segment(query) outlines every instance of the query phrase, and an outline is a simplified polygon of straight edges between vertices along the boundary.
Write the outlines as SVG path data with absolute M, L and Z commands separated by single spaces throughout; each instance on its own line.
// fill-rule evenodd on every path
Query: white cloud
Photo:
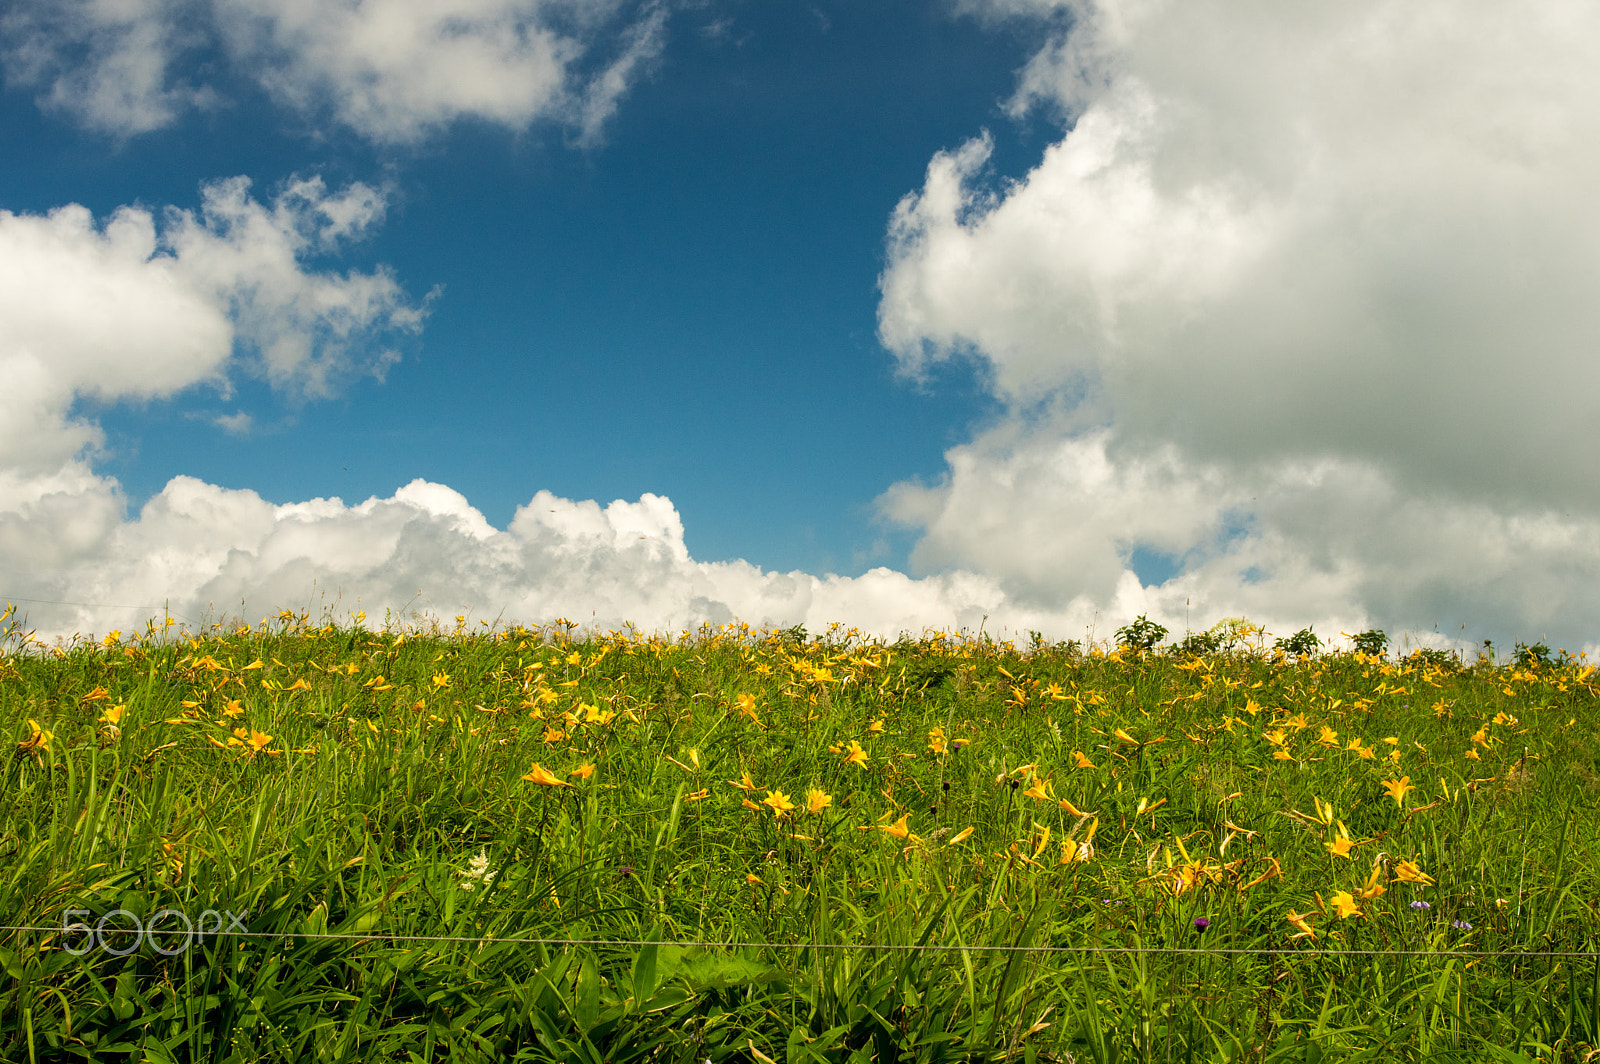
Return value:
M 1592 472 L 1593 406 L 1600 379 L 1600 313 L 1593 297 L 1600 261 L 1600 14 L 1591 5 L 1551 2 L 1517 6 L 1378 0 L 1319 7 L 1202 2 L 994 3 L 975 5 L 995 16 L 1072 11 L 1072 30 L 1048 42 L 1021 74 L 1014 110 L 1052 104 L 1072 127 L 1022 180 L 997 185 L 987 174 L 987 136 L 933 159 L 924 188 L 895 211 L 880 309 L 881 336 L 910 373 L 951 356 L 976 358 L 1011 411 L 1002 427 L 953 452 L 946 482 L 891 489 L 883 507 L 925 534 L 914 556 L 924 570 L 972 566 L 1047 603 L 1081 594 L 1106 604 L 1135 545 L 1183 557 L 1185 568 L 1146 600 L 1171 623 L 1185 596 L 1199 616 L 1233 612 L 1401 627 L 1468 624 L 1470 633 L 1592 641 L 1600 623 L 1600 483 Z
M 1081 616 L 1098 612 L 1107 630 L 1145 612 L 1180 633 L 1188 622 L 1201 629 L 1223 616 L 1249 616 L 1280 635 L 1311 625 L 1324 636 L 1376 626 L 1402 631 L 1466 641 L 1553 638 L 1575 651 L 1600 633 L 1600 524 L 1591 519 L 1496 508 L 1492 503 L 1404 492 L 1372 465 L 1339 457 L 1268 463 L 1249 468 L 1199 464 L 1171 445 L 1152 455 L 1115 457 L 1112 430 L 1072 434 L 1050 423 L 1029 428 L 1005 424 L 948 453 L 949 471 L 940 484 L 897 484 L 880 500 L 886 516 L 923 532 L 911 559 L 916 572 L 975 569 L 994 581 L 1009 607 Z M 1142 586 L 1129 565 L 1136 546 L 1175 558 L 1181 570 L 1158 585 Z
M 342 381 L 361 374 L 381 374 L 396 356 L 378 341 L 386 332 L 415 332 L 423 315 L 387 271 L 335 273 L 307 271 L 299 260 L 356 234 L 382 216 L 382 197 L 360 183 L 330 194 L 319 179 L 293 181 L 269 206 L 250 197 L 246 178 L 205 185 L 201 211 L 170 209 L 159 219 L 145 208 L 122 207 L 98 224 L 87 209 L 73 204 L 40 216 L 0 210 L 0 370 L 8 384 L 0 396 L 0 467 L 43 474 L 58 468 L 100 439 L 96 425 L 72 413 L 80 397 L 108 403 L 164 397 L 203 382 L 225 389 L 232 368 L 260 376 L 289 394 L 327 396 Z
M 734 620 L 785 626 L 801 623 L 819 633 L 837 619 L 887 638 L 933 626 L 1018 634 L 1029 626 L 1084 635 L 1093 615 L 1013 606 L 991 580 L 965 572 L 918 580 L 881 568 L 855 578 L 764 572 L 742 561 L 706 563 L 688 556 L 680 518 L 668 499 L 650 494 L 604 506 L 537 493 L 504 530 L 494 528 L 459 494 L 445 486 L 416 480 L 390 496 L 351 505 L 329 498 L 275 507 L 255 494 L 177 476 L 130 521 L 115 483 L 75 464 L 23 498 L 0 491 L 0 552 L 14 576 L 4 594 L 21 598 L 30 623 L 49 636 L 126 629 L 165 609 L 193 624 L 239 616 L 251 622 L 285 607 L 343 617 L 360 608 L 374 619 L 469 614 L 475 619 L 546 623 L 563 616 L 589 627 L 672 631 Z
M 217 414 L 212 419 L 212 423 L 232 435 L 241 436 L 247 436 L 254 427 L 254 417 L 246 411 L 237 411 L 232 414 Z
M 193 26 L 196 4 L 175 0 L 21 0 L 0 17 L 0 61 L 4 61 L 7 83 L 41 88 L 41 105 L 76 115 L 89 128 L 125 136 L 167 126 L 186 110 L 217 105 L 215 93 L 172 76 L 169 68 L 178 54 L 196 43 L 194 35 L 181 27 Z
M 73 0 L 20 0 L 0 21 L 0 54 L 9 84 L 38 88 L 42 105 L 73 115 L 93 129 L 129 136 L 172 124 L 191 108 L 219 106 L 221 99 L 209 85 L 193 85 L 185 72 L 202 70 L 207 59 L 226 57 L 229 73 L 259 85 L 278 101 L 315 123 L 329 119 L 377 142 L 413 142 L 458 119 L 475 119 L 520 129 L 541 118 L 570 123 L 588 143 L 662 44 L 667 9 L 657 0 L 639 4 L 618 0 Z

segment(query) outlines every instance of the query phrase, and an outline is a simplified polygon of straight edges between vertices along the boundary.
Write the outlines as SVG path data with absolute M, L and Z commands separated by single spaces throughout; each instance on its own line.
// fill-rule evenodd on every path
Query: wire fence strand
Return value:
M 1200 954 L 1230 956 L 1259 955 L 1321 957 L 1395 957 L 1600 959 L 1600 951 L 1351 949 L 1335 949 L 1296 947 L 1229 947 L 1002 945 L 981 945 L 799 942 L 486 936 L 270 931 L 209 931 L 173 929 L 156 932 L 164 936 L 257 938 L 374 943 L 449 943 L 478 945 L 501 944 L 578 947 L 674 947 L 734 950 L 751 949 L 792 950 L 843 950 L 905 952 L 1179 955 Z M 57 935 L 86 933 L 95 930 L 82 923 L 64 926 L 0 925 L 0 931 L 35 931 Z M 100 932 L 125 933 L 129 928 L 106 928 Z
M 0 598 L 8 602 L 19 602 L 37 604 L 47 604 L 109 609 L 165 611 L 167 607 L 163 606 L 108 604 L 78 602 L 62 600 L 50 600 L 13 596 L 0 596 Z

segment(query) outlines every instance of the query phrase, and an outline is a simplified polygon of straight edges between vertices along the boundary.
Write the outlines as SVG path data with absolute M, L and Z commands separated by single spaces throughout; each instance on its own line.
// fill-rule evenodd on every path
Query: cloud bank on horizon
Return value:
M 1432 634 L 1435 622 L 1471 624 L 1465 638 L 1548 638 L 1593 650 L 1600 627 L 1600 485 L 1591 468 L 1600 322 L 1590 291 L 1599 275 L 1600 16 L 1582 6 L 1363 2 L 1315 11 L 1201 3 L 990 0 L 970 10 L 1036 27 L 1041 43 L 1008 108 L 1062 115 L 1068 130 L 1019 181 L 993 181 L 986 133 L 938 157 L 889 219 L 879 318 L 880 340 L 910 376 L 952 357 L 977 362 L 1005 413 L 949 455 L 941 480 L 888 486 L 881 514 L 917 534 L 912 571 L 821 576 L 690 558 L 677 510 L 657 494 L 603 506 L 539 492 L 499 530 L 454 489 L 417 480 L 386 498 L 275 503 L 180 476 L 130 518 L 117 481 L 94 471 L 103 439 L 89 409 L 251 378 L 310 402 L 393 365 L 396 345 L 424 328 L 429 300 L 406 293 L 386 270 L 335 272 L 324 262 L 383 222 L 383 191 L 297 178 L 260 200 L 243 177 L 206 184 L 199 209 L 125 207 L 102 219 L 72 206 L 0 217 L 0 547 L 8 587 L 46 632 L 105 631 L 141 614 L 50 603 L 169 604 L 178 616 L 257 616 L 282 608 L 397 610 L 675 630 L 705 621 L 854 626 L 886 636 L 931 626 L 1102 637 L 1141 612 L 1174 627 L 1244 614 L 1282 633 L 1313 623 L 1322 635 L 1374 626 Z M 665 6 L 492 0 L 307 5 L 261 0 L 21 3 L 0 20 L 6 78 L 89 127 L 131 137 L 222 102 L 218 89 L 183 76 L 185 55 L 212 48 L 288 110 L 381 143 L 412 143 L 462 117 L 514 127 L 554 120 L 591 142 L 664 44 Z M 1168 559 L 1173 575 L 1144 585 L 1130 560 L 1136 552 Z

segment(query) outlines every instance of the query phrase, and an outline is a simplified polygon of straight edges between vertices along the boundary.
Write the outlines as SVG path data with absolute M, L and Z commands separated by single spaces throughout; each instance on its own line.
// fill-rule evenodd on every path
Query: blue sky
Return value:
M 0 596 L 33 600 L 31 619 L 56 635 L 128 624 L 138 611 L 55 603 L 174 604 L 188 617 L 313 604 L 671 627 L 711 621 L 853 623 L 884 634 L 931 625 L 1100 637 L 1143 612 L 1178 630 L 1244 614 L 1278 632 L 1381 627 L 1414 644 L 1537 639 L 1591 648 L 1600 623 L 1600 489 L 1592 474 L 1599 213 L 1587 191 L 1600 171 L 1595 15 L 1553 0 L 1519 12 L 1370 0 L 1335 11 L 1247 10 L 1219 2 L 1122 6 L 1083 0 L 761 3 L 732 0 L 324 0 L 144 0 L 124 7 L 22 0 L 1 17 L 0 364 Z
M 570 128 L 539 122 L 514 130 L 465 120 L 417 145 L 374 146 L 344 131 L 315 137 L 246 84 L 232 86 L 233 105 L 124 142 L 44 116 L 24 88 L 4 93 L 4 125 L 31 163 L 0 174 L 0 201 L 12 210 L 43 211 L 69 200 L 104 214 L 125 203 L 195 205 L 201 180 L 244 173 L 265 189 L 295 173 L 391 185 L 391 209 L 381 230 L 342 259 L 344 265 L 389 264 L 413 294 L 441 286 L 424 331 L 382 382 L 364 381 L 333 400 L 296 406 L 258 386 L 228 405 L 202 387 L 153 404 L 116 404 L 98 414 L 113 449 L 98 468 L 117 477 L 137 506 L 181 472 L 284 502 L 330 494 L 355 502 L 421 477 L 455 486 L 499 526 L 539 488 L 601 502 L 651 491 L 670 496 L 686 519 L 688 544 L 697 558 L 745 558 L 764 567 L 857 573 L 873 564 L 905 565 L 906 537 L 876 521 L 872 501 L 894 479 L 938 475 L 943 455 L 991 405 L 962 367 L 920 384 L 901 379 L 874 335 L 884 225 L 897 200 L 918 186 L 930 157 L 986 126 L 1003 127 L 1021 165 L 1042 136 L 998 109 L 1029 53 L 1024 39 L 925 3 L 738 3 L 674 14 L 660 55 L 592 147 L 573 147 Z M 223 411 L 251 413 L 257 428 L 239 437 L 195 416 Z

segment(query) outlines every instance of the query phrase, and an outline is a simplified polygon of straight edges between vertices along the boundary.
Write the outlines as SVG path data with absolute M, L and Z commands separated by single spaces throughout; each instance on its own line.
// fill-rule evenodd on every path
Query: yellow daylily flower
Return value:
M 17 744 L 19 753 L 33 753 L 36 757 L 39 752 L 48 751 L 54 735 L 50 730 L 43 728 L 33 719 L 28 719 L 27 724 L 29 731 L 28 737 Z
M 1435 885 L 1435 881 L 1421 870 L 1414 861 L 1404 860 L 1397 863 L 1394 870 L 1394 877 L 1400 881 L 1425 885 Z
M 568 787 L 573 785 L 564 781 L 537 763 L 534 763 L 529 772 L 521 777 L 522 779 L 542 786 L 555 787 Z
M 1337 916 L 1341 919 L 1346 919 L 1363 915 L 1349 891 L 1341 891 L 1332 895 L 1329 900 L 1330 904 L 1334 907 Z
M 581 779 L 587 779 L 591 777 L 595 769 L 594 764 L 585 762 L 578 767 L 568 772 L 569 777 L 577 777 Z
M 1316 932 L 1309 922 L 1309 917 L 1314 914 L 1309 912 L 1305 913 L 1297 913 L 1291 910 L 1286 915 L 1287 921 L 1297 928 L 1300 933 L 1291 936 L 1291 940 L 1302 938 L 1316 938 Z
M 1084 754 L 1080 751 L 1074 751 L 1073 755 L 1078 768 L 1083 769 L 1092 769 L 1096 768 L 1093 762 Z
M 955 834 L 945 845 L 952 846 L 962 842 L 971 837 L 975 829 L 970 826 Z
M 813 815 L 820 815 L 832 802 L 832 796 L 818 788 L 812 787 L 807 790 L 807 811 Z
M 845 760 L 846 765 L 853 763 L 864 767 L 870 759 L 857 740 L 851 740 Z
M 1332 855 L 1350 860 L 1351 851 L 1355 844 L 1349 837 L 1341 821 L 1339 825 L 1339 832 L 1334 841 L 1325 843 L 1325 847 Z
M 1403 800 L 1406 793 L 1413 788 L 1409 781 L 1408 775 L 1396 780 L 1385 780 L 1381 784 L 1396 803 L 1397 807 L 1403 807 Z
M 904 814 L 893 823 L 888 825 L 880 825 L 878 829 L 896 838 L 915 840 L 916 836 L 910 833 L 908 825 L 909 814 Z

